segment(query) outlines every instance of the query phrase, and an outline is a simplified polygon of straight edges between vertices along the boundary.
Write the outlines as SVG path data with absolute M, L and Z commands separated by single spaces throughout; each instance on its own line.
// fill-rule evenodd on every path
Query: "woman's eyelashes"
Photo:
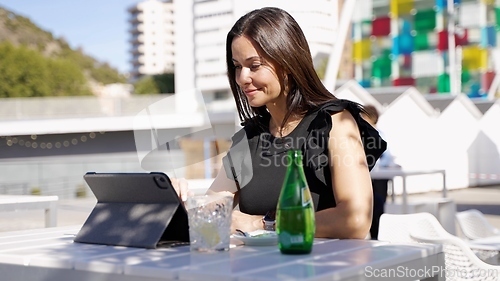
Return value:
M 264 64 L 260 63 L 255 63 L 250 65 L 249 64 L 248 68 L 253 71 L 257 70 Z M 241 69 L 246 66 L 243 66 L 238 64 L 234 64 L 234 68 L 237 70 L 241 70 Z

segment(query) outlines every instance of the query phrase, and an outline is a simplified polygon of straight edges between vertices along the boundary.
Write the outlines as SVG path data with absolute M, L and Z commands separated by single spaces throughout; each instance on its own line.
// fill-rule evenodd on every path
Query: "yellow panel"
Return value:
M 495 4 L 495 0 L 481 0 L 480 2 L 484 3 L 488 5 L 494 5 Z
M 414 0 L 391 0 L 390 5 L 390 12 L 392 17 L 398 17 L 402 15 L 410 14 L 411 11 L 414 7 Z
M 467 47 L 462 49 L 462 63 L 463 67 L 469 70 L 486 70 L 488 66 L 488 54 L 487 50 L 476 46 L 471 46 L 473 47 Z
M 354 61 L 358 63 L 371 57 L 371 41 L 368 39 L 364 39 L 360 41 L 354 42 L 353 51 L 353 55 Z
M 482 49 L 481 51 L 480 60 L 480 66 L 479 66 L 482 71 L 486 71 L 488 68 L 488 51 L 486 49 Z

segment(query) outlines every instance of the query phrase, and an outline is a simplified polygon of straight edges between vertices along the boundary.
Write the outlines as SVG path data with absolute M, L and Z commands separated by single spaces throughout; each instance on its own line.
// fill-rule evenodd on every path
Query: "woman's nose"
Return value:
M 241 85 L 245 85 L 250 83 L 251 82 L 250 73 L 249 69 L 245 68 L 241 68 L 237 73 L 236 80 L 237 84 Z

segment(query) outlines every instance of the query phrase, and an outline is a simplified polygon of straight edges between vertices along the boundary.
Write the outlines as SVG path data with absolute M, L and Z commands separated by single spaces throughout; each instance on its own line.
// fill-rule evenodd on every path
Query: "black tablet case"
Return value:
M 155 249 L 160 246 L 171 246 L 189 243 L 189 231 L 187 213 L 183 205 L 172 186 L 169 177 L 163 173 L 101 173 L 89 172 L 83 176 L 98 201 L 73 242 L 123 246 Z

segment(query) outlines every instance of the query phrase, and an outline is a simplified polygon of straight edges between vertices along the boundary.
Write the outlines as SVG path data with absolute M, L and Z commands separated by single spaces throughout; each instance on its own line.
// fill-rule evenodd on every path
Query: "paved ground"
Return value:
M 496 227 L 500 229 L 500 186 L 493 186 L 480 188 L 474 187 L 449 191 L 448 196 L 456 202 L 458 211 L 474 208 L 483 212 L 491 223 Z M 58 206 L 58 226 L 82 225 L 93 208 L 96 202 L 95 198 L 87 198 L 83 199 L 60 200 Z M 31 211 L 5 212 L 0 212 L 0 232 L 29 229 L 40 228 L 44 227 L 44 214 L 42 210 L 33 210 Z M 432 196 L 436 197 L 441 196 L 441 192 L 430 192 L 430 193 L 410 195 L 410 199 L 425 196 Z

